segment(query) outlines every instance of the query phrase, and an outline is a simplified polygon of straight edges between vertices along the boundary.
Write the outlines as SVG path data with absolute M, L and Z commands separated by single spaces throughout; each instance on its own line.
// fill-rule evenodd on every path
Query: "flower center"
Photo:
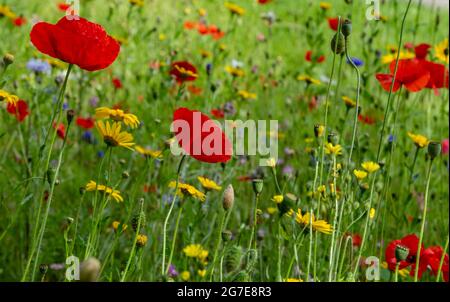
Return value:
M 114 138 L 110 136 L 104 136 L 104 141 L 107 145 L 111 147 L 115 147 L 118 146 L 119 143 Z

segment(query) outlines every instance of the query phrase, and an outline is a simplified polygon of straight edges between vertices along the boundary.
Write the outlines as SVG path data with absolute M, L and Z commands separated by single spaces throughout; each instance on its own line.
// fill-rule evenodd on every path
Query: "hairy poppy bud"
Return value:
M 13 55 L 8 53 L 4 55 L 3 60 L 3 61 L 5 68 L 13 63 L 15 59 Z
M 259 195 L 262 191 L 264 182 L 263 181 L 262 179 L 253 179 L 252 182 L 253 189 L 255 194 Z
M 232 238 L 232 232 L 228 230 L 224 230 L 221 235 L 222 235 L 222 240 L 225 242 L 227 242 L 231 240 Z
M 232 185 L 230 183 L 226 189 L 225 189 L 223 198 L 223 202 L 222 204 L 225 211 L 226 209 L 226 211 L 232 208 L 234 203 L 234 190 Z
M 437 157 L 441 152 L 442 145 L 438 142 L 430 142 L 428 145 L 428 154 L 431 159 L 432 160 Z
M 101 266 L 100 261 L 93 257 L 91 257 L 81 263 L 80 270 L 80 281 L 85 282 L 96 282 L 98 278 Z
M 48 181 L 49 185 L 52 185 L 53 179 L 55 172 L 56 171 L 52 168 L 49 168 L 46 173 L 47 179 L 47 183 Z
M 334 35 L 331 41 L 331 49 L 333 53 L 339 54 L 344 53 L 345 49 L 345 38 L 341 31 L 339 32 Z
M 72 122 L 75 115 L 75 111 L 71 109 L 67 110 L 66 116 L 68 124 L 72 124 L 70 123 Z
M 342 25 L 342 29 L 341 30 L 344 36 L 347 37 L 351 35 L 352 31 L 352 23 L 349 19 L 345 19 Z
M 409 254 L 409 249 L 406 247 L 399 245 L 397 245 L 395 250 L 395 254 L 397 261 L 402 261 L 406 260 Z

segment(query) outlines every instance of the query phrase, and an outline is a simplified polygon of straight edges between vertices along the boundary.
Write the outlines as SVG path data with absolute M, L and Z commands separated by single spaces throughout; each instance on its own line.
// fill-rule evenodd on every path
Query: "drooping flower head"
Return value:
M 100 70 L 108 67 L 115 61 L 120 51 L 120 46 L 118 42 L 106 33 L 103 27 L 78 16 L 63 16 L 55 25 L 44 22 L 40 22 L 34 25 L 30 34 L 31 41 L 38 50 L 43 53 L 67 63 L 76 65 L 85 70 L 90 71 Z

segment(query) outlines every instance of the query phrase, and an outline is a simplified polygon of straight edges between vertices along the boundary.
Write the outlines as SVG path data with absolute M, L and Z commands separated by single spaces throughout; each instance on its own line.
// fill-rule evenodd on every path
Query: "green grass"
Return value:
M 354 108 L 348 112 L 341 97 L 356 98 L 356 76 L 350 65 L 343 63 L 339 94 L 336 96 L 336 81 L 331 85 L 327 133 L 336 132 L 345 151 L 336 159 L 345 169 L 336 181 L 340 190 L 339 207 L 346 198 L 341 231 L 334 234 L 337 241 L 343 238 L 343 231 L 363 235 L 371 188 L 361 189 L 351 172 L 347 187 L 344 172 L 359 168 L 362 162 L 376 160 L 379 135 L 388 97 L 375 78 L 375 73 L 388 73 L 388 65 L 382 64 L 376 53 L 387 54 L 389 45 L 397 45 L 407 1 L 387 1 L 380 8 L 387 21 L 366 21 L 366 1 L 355 1 L 353 6 L 341 1 L 329 1 L 333 7 L 325 12 L 320 9 L 318 1 L 296 0 L 276 0 L 264 7 L 251 0 L 234 1 L 246 9 L 245 15 L 233 22 L 222 1 L 146 1 L 144 8 L 130 8 L 128 1 L 107 1 L 93 0 L 81 2 L 81 15 L 91 21 L 101 24 L 109 34 L 126 39 L 118 58 L 110 68 L 99 72 L 89 73 L 74 66 L 68 82 L 65 101 L 81 117 L 93 116 L 95 111 L 90 101 L 94 96 L 99 98 L 98 106 L 112 106 L 116 104 L 138 116 L 143 125 L 131 131 L 137 144 L 164 151 L 162 161 L 146 160 L 136 152 L 117 147 L 112 153 L 110 183 L 117 183 L 125 202 L 108 201 L 97 234 L 99 247 L 92 253 L 103 265 L 100 281 L 119 281 L 130 258 L 127 281 L 152 281 L 167 280 L 161 276 L 163 223 L 173 191 L 167 185 L 176 178 L 176 170 L 180 159 L 165 149 L 165 141 L 173 136 L 169 129 L 174 107 L 182 106 L 206 112 L 232 101 L 238 113 L 228 119 L 278 120 L 280 124 L 279 154 L 296 172 L 290 177 L 282 174 L 283 165 L 277 166 L 277 178 L 284 193 L 291 193 L 297 197 L 295 210 L 319 212 L 319 217 L 333 224 L 335 201 L 330 189 L 332 157 L 325 155 L 323 180 L 315 179 L 315 166 L 308 151 L 313 150 L 320 160 L 320 140 L 314 139 L 314 125 L 324 123 L 325 98 L 333 60 L 330 44 L 334 32 L 328 27 L 326 16 L 352 17 L 353 30 L 349 43 L 349 56 L 361 58 L 365 64 L 360 69 L 362 80 L 360 105 L 363 114 L 377 119 L 373 126 L 359 123 L 351 166 L 347 167 L 352 135 Z M 0 54 L 11 53 L 16 59 L 3 75 L 3 89 L 17 95 L 28 102 L 31 114 L 21 124 L 1 106 L 0 141 L 0 281 L 21 281 L 32 247 L 40 194 L 51 187 L 41 179 L 45 172 L 39 163 L 39 152 L 49 124 L 59 90 L 54 78 L 66 74 L 64 69 L 53 68 L 51 74 L 37 77 L 25 67 L 32 57 L 44 58 L 28 40 L 33 16 L 54 24 L 62 15 L 53 1 L 0 1 L 28 19 L 28 24 L 14 28 L 6 18 L 0 18 Z M 257 239 L 257 259 L 247 249 L 252 228 L 254 196 L 251 182 L 238 181 L 239 176 L 252 175 L 258 168 L 259 157 L 254 156 L 241 163 L 235 156 L 223 169 L 219 164 L 211 165 L 186 158 L 180 180 L 201 189 L 197 176 L 212 178 L 224 188 L 231 183 L 235 193 L 235 204 L 229 214 L 226 228 L 233 233 L 233 241 L 220 244 L 213 280 L 275 281 L 279 279 L 277 263 L 280 258 L 280 277 L 308 279 L 306 275 L 310 245 L 317 246 L 317 255 L 312 260 L 310 271 L 317 281 L 328 281 L 331 235 L 310 233 L 287 217 L 280 218 L 283 228 L 279 230 L 279 216 L 267 214 L 267 208 L 276 206 L 271 199 L 277 192 L 270 169 L 263 167 L 264 187 L 259 199 L 260 214 L 258 229 L 264 236 Z M 414 170 L 414 180 L 410 182 L 410 170 L 416 148 L 406 132 L 419 133 L 439 142 L 448 137 L 448 90 L 442 88 L 437 95 L 428 89 L 415 93 L 393 93 L 380 160 L 386 164 L 378 173 L 363 181 L 370 186 L 374 176 L 373 205 L 377 209 L 375 219 L 370 221 L 368 236 L 362 257 L 377 256 L 383 261 L 385 248 L 390 241 L 412 233 L 419 234 L 422 214 L 418 201 L 425 191 L 427 166 L 426 149 L 419 151 Z M 48 217 L 38 262 L 33 257 L 31 265 L 64 263 L 68 253 L 83 258 L 91 229 L 93 192 L 80 193 L 80 187 L 97 178 L 100 162 L 97 152 L 107 150 L 97 131 L 92 128 L 97 144 L 88 144 L 81 140 L 84 130 L 73 124 L 68 136 L 58 181 Z M 178 272 L 190 271 L 192 281 L 208 280 L 222 216 L 222 192 L 208 192 L 205 204 L 189 198 L 183 201 L 183 211 L 172 261 Z M 432 170 L 427 219 L 424 238 L 424 246 L 444 246 L 448 235 L 448 154 L 435 159 Z M 448 10 L 423 7 L 419 10 L 415 1 L 407 16 L 403 38 L 404 42 L 436 44 L 448 37 Z M 198 68 L 200 76 L 195 85 L 203 89 L 201 96 L 186 93 L 176 102 L 177 88 L 168 75 L 169 63 L 177 60 L 188 60 Z M 228 33 L 220 42 L 183 29 L 184 20 L 198 20 L 198 8 L 207 10 L 206 19 Z M 339 251 L 343 255 L 342 270 L 336 280 L 351 280 L 359 250 L 345 245 L 345 239 Z M 135 238 L 131 225 L 133 217 L 139 214 L 141 197 L 146 218 L 139 231 L 148 236 L 147 244 L 130 257 Z M 209 251 L 208 264 L 204 265 L 184 255 L 181 249 L 195 242 Z M 234 80 L 223 70 L 233 59 L 243 62 L 246 76 Z M 64 270 L 49 269 L 45 276 L 36 270 L 33 280 L 64 281 Z M 178 200 L 169 222 L 166 262 L 170 253 L 179 204 Z M 326 55 L 325 63 L 312 64 L 304 60 L 307 50 Z M 327 186 L 327 196 L 319 201 L 309 196 L 314 184 Z M 72 253 L 66 246 L 64 233 L 68 226 L 66 217 L 78 217 L 77 230 L 72 223 L 66 237 L 75 243 Z M 270 32 L 260 15 L 273 10 L 278 18 Z M 307 86 L 296 79 L 301 73 L 322 80 L 322 84 Z M 110 226 L 115 219 L 129 226 L 123 234 L 115 235 Z M 239 98 L 237 91 L 242 89 L 257 93 L 257 100 L 246 101 Z M 50 165 L 55 167 L 63 141 L 57 138 Z M 396 131 L 396 146 L 390 160 L 387 135 Z M 116 91 L 111 83 L 113 77 L 120 78 L 125 88 Z M 212 82 L 208 83 L 205 68 L 212 61 L 213 65 Z M 382 281 L 394 280 L 393 273 L 382 269 Z M 108 164 L 106 157 L 100 176 L 105 184 Z M 159 71 L 149 68 L 151 62 L 165 62 Z M 201 49 L 214 53 L 214 58 L 202 58 Z M 427 271 L 421 281 L 434 281 L 435 277 Z M 309 104 L 312 96 L 317 97 L 317 107 L 311 110 Z M 296 150 L 293 156 L 283 154 L 286 147 Z M 203 279 L 196 272 L 204 267 L 208 272 Z M 363 267 L 356 279 L 364 282 L 365 276 Z M 256 36 L 262 33 L 268 42 L 258 42 Z M 242 264 L 228 259 L 241 255 Z M 396 130 L 393 129 L 395 111 L 397 115 Z M 218 50 L 220 44 L 226 45 L 225 51 Z M 403 281 L 413 281 L 411 277 L 399 278 Z M 431 48 L 430 59 L 437 61 Z M 335 81 L 339 62 L 336 57 Z M 402 106 L 395 110 L 400 98 Z M 441 22 L 435 27 L 437 15 Z

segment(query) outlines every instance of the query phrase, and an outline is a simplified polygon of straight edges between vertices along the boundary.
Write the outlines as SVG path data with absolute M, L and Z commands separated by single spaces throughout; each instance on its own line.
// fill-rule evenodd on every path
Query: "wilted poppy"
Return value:
M 40 22 L 34 25 L 30 34 L 31 41 L 39 51 L 52 57 L 57 58 L 65 62 L 76 65 L 83 69 L 90 71 L 100 70 L 108 67 L 114 62 L 118 55 L 120 50 L 120 46 L 118 42 L 106 33 L 102 26 L 88 21 L 86 19 L 76 16 L 69 18 L 65 16 L 58 21 L 55 25 L 44 22 Z
M 179 146 L 182 147 L 187 154 L 200 161 L 210 163 L 226 162 L 231 159 L 232 151 L 232 145 L 220 127 L 207 116 L 199 111 L 187 109 L 188 108 L 179 108 L 174 112 L 173 119 L 173 127 Z
M 410 92 L 416 92 L 421 90 L 426 87 L 429 81 L 430 77 L 430 73 L 425 67 L 420 60 L 412 59 L 404 59 L 398 61 L 398 68 L 396 76 L 393 87 L 393 92 L 398 91 L 402 85 Z M 395 70 L 396 61 L 392 61 L 390 65 L 390 74 L 376 74 L 376 77 L 382 86 L 384 90 L 389 91 L 394 77 L 393 75 Z
M 16 104 L 12 103 L 8 103 L 7 108 L 7 112 L 15 116 L 18 121 L 21 122 L 29 115 L 29 111 L 27 103 L 23 100 L 19 100 Z

